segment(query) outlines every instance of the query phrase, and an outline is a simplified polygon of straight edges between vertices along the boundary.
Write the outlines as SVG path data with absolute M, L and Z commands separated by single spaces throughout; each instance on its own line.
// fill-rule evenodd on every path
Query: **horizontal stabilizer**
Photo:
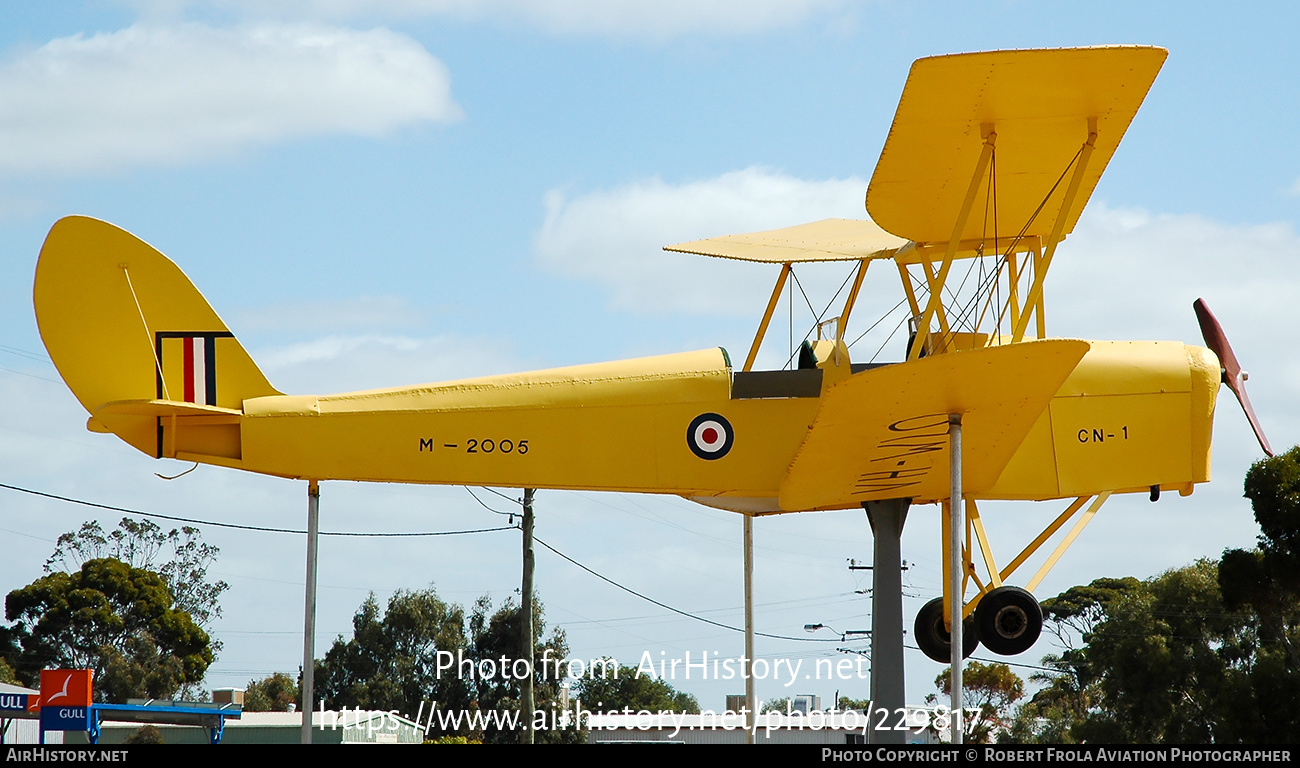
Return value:
M 179 401 L 163 400 L 133 400 L 107 403 L 95 412 L 96 417 L 112 416 L 185 417 L 201 417 L 224 416 L 236 419 L 243 414 L 238 410 Z
M 233 466 L 231 460 L 237 461 L 241 457 L 240 422 L 243 412 L 232 409 L 178 401 L 156 400 L 114 401 L 101 407 L 87 421 L 87 428 L 93 432 L 114 434 L 144 450 L 152 448 L 157 458 L 183 458 Z

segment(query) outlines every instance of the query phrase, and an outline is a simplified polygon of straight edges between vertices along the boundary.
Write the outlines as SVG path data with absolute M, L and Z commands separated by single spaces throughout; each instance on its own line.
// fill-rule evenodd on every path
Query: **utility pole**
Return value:
M 534 708 L 534 684 L 533 665 L 535 657 L 533 623 L 533 581 L 535 564 L 533 538 L 534 518 L 533 509 L 534 489 L 525 487 L 523 500 L 522 541 L 522 558 L 523 566 L 521 592 L 521 651 L 526 654 L 528 675 L 521 683 L 521 719 L 524 725 L 521 737 L 523 743 L 530 744 L 535 743 L 532 723 Z

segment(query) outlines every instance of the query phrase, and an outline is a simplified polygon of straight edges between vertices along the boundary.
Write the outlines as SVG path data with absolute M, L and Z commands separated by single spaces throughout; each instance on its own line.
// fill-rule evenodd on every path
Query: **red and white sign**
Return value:
M 45 707 L 78 707 L 89 706 L 92 702 L 92 671 L 87 669 L 80 670 L 42 670 L 40 678 L 40 706 Z

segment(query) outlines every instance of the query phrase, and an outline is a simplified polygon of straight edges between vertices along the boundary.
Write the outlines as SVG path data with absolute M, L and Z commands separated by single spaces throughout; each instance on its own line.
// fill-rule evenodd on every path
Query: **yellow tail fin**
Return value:
M 194 285 L 171 260 L 133 235 L 104 221 L 73 215 L 55 223 L 42 248 L 35 276 L 34 301 L 39 331 L 52 360 L 70 389 L 91 415 L 92 427 L 114 432 L 140 450 L 155 457 L 175 454 L 165 449 L 163 417 L 144 408 L 105 407 L 126 402 L 165 401 L 239 412 L 247 398 L 278 394 Z

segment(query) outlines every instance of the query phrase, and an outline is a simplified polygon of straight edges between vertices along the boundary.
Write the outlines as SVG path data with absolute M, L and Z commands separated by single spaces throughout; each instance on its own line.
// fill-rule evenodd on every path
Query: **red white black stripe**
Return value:
M 707 460 L 720 459 L 730 451 L 734 441 L 734 431 L 727 419 L 717 413 L 704 413 L 692 420 L 687 430 L 687 445 L 697 457 Z
M 216 405 L 208 399 L 207 384 L 207 372 L 211 367 L 204 338 L 199 337 L 182 337 L 183 363 L 184 401 L 204 405 Z
M 168 391 L 164 391 L 164 384 L 159 374 L 157 385 L 157 397 L 211 406 L 217 405 L 216 339 L 232 337 L 231 333 L 227 332 L 160 332 L 156 334 L 156 351 L 164 370 L 175 371 L 176 360 L 172 359 L 178 349 L 174 341 L 164 345 L 163 339 L 179 341 L 180 365 L 180 389 L 176 389 L 176 382 L 170 378 L 175 373 L 169 373 Z

